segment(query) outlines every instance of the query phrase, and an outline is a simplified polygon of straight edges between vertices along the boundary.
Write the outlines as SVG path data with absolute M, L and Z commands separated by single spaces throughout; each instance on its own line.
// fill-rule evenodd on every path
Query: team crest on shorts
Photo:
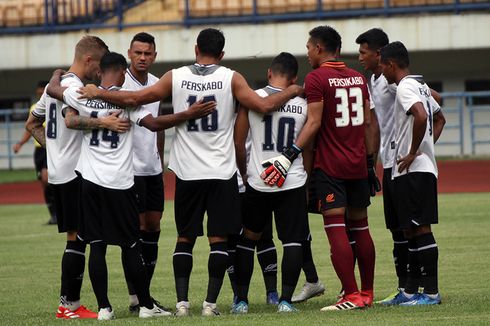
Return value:
M 333 193 L 329 194 L 328 194 L 325 199 L 327 203 L 333 203 L 335 201 L 335 197 Z

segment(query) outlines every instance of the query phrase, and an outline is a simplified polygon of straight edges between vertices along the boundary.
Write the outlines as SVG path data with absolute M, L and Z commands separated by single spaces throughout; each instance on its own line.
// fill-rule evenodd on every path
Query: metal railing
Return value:
M 481 154 L 477 149 L 479 145 L 490 145 L 490 105 L 475 105 L 475 99 L 485 98 L 490 99 L 490 91 L 484 91 L 480 92 L 465 92 L 441 93 L 444 102 L 449 104 L 444 104 L 442 109 L 447 121 L 441 139 L 436 146 L 455 146 L 459 150 L 454 153 L 458 156 L 470 154 L 474 155 Z M 27 116 L 29 109 L 0 109 L 0 147 L 7 150 L 0 150 L 0 162 L 7 159 L 7 167 L 11 169 L 15 168 L 15 159 L 31 157 L 31 154 L 13 154 L 12 146 L 18 139 L 13 137 L 14 129 L 19 135 L 20 129 L 24 130 L 24 123 L 20 121 L 15 122 L 13 117 Z M 168 160 L 169 146 L 171 138 L 174 134 L 173 129 L 166 131 L 165 160 Z M 449 130 L 456 130 L 456 135 L 451 137 L 447 135 Z M 469 150 L 465 144 L 466 138 L 469 137 Z M 479 130 L 483 132 L 478 133 Z
M 0 34 L 52 33 L 77 30 L 102 29 L 106 28 L 122 30 L 125 28 L 151 26 L 173 26 L 188 27 L 196 25 L 215 24 L 251 24 L 271 22 L 349 18 L 363 16 L 383 16 L 402 15 L 422 13 L 452 13 L 457 14 L 468 11 L 475 11 L 490 10 L 490 0 L 477 1 L 473 2 L 456 0 L 439 4 L 432 4 L 428 1 L 424 4 L 411 5 L 391 0 L 380 1 L 374 4 L 366 2 L 355 6 L 335 8 L 330 8 L 321 0 L 296 0 L 298 10 L 290 7 L 276 13 L 272 10 L 263 12 L 257 0 L 251 0 L 251 8 L 244 13 L 239 14 L 232 11 L 221 10 L 219 15 L 212 13 L 216 12 L 210 5 L 206 15 L 194 14 L 196 9 L 192 6 L 197 2 L 189 0 L 183 0 L 183 6 L 178 11 L 182 18 L 175 20 L 142 21 L 135 23 L 126 23 L 124 18 L 127 10 L 145 1 L 143 0 L 75 0 L 71 1 L 55 0 L 44 0 L 39 22 L 29 22 L 28 26 L 23 26 L 22 19 L 13 26 L 9 26 L 8 22 L 3 21 L 4 26 L 0 26 Z

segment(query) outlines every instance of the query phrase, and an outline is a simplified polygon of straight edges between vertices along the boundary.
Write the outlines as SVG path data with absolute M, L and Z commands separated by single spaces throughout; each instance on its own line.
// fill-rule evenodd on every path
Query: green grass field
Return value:
M 334 302 L 340 286 L 329 259 L 329 248 L 319 215 L 310 215 L 310 224 L 314 239 L 313 246 L 314 256 L 321 279 L 327 286 L 326 295 L 296 306 L 302 311 L 289 315 L 278 315 L 273 307 L 265 305 L 264 285 L 261 274 L 256 270 L 252 282 L 250 300 L 250 314 L 243 316 L 235 316 L 228 314 L 232 296 L 228 280 L 226 279 L 217 305 L 224 314 L 220 317 L 207 319 L 200 316 L 200 307 L 205 296 L 207 280 L 207 260 L 209 248 L 204 238 L 199 239 L 194 252 L 194 266 L 191 279 L 190 294 L 192 317 L 182 319 L 170 318 L 151 320 L 140 320 L 127 312 L 127 295 L 120 262 L 120 249 L 113 246 L 108 252 L 109 278 L 109 294 L 117 319 L 109 323 L 116 325 L 176 324 L 229 325 L 318 325 L 322 324 L 341 325 L 411 325 L 442 324 L 447 325 L 490 324 L 490 246 L 488 242 L 490 225 L 488 213 L 490 206 L 488 193 L 440 195 L 440 225 L 433 227 L 439 247 L 440 286 L 443 304 L 435 307 L 377 307 L 360 311 L 322 313 L 318 310 L 327 304 Z M 65 242 L 64 235 L 57 234 L 56 227 L 43 225 L 48 215 L 43 205 L 9 205 L 0 207 L 1 226 L 0 233 L 0 325 L 92 324 L 98 322 L 83 320 L 65 321 L 55 320 L 54 315 L 57 307 L 60 278 L 60 260 Z M 381 199 L 378 195 L 370 209 L 370 224 L 377 251 L 376 280 L 376 298 L 381 298 L 394 291 L 396 286 L 394 271 L 391 260 L 391 237 L 384 227 Z M 167 306 L 175 306 L 175 295 L 171 260 L 176 234 L 173 219 L 173 203 L 167 201 L 160 246 L 159 260 L 152 284 L 153 296 Z M 96 309 L 87 270 L 82 292 L 82 302 L 90 308 Z M 301 275 L 299 287 L 305 279 Z

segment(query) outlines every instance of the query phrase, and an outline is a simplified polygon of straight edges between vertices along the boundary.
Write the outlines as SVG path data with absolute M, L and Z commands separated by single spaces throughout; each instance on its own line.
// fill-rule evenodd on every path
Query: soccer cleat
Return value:
M 272 305 L 278 305 L 279 301 L 278 291 L 273 291 L 268 293 L 267 294 L 266 299 L 266 303 Z
M 108 320 L 115 319 L 115 316 L 113 310 L 110 308 L 101 308 L 98 313 L 98 315 L 97 319 L 100 320 Z
M 377 304 L 383 304 L 387 305 L 385 303 L 390 301 L 394 299 L 396 295 L 398 295 L 399 292 L 403 290 L 399 288 L 398 288 L 396 292 L 394 292 L 389 295 L 384 299 L 374 302 Z
M 140 305 L 138 304 L 134 305 L 129 305 L 128 309 L 130 313 L 136 314 L 139 313 L 140 307 Z
M 202 316 L 220 316 L 220 313 L 217 307 L 216 303 L 211 303 L 204 301 L 202 307 Z
M 316 296 L 319 296 L 324 294 L 325 290 L 325 286 L 319 281 L 315 283 L 305 282 L 305 283 L 300 292 L 296 295 L 292 297 L 292 301 L 293 303 L 297 303 L 305 301 Z
M 391 299 L 387 298 L 384 300 L 380 301 L 380 305 L 381 304 L 386 306 L 399 305 L 403 303 L 411 301 L 416 297 L 418 296 L 418 293 L 414 294 L 415 297 L 407 297 L 404 291 L 403 290 L 399 290 L 397 294 Z
M 174 316 L 179 317 L 185 317 L 190 315 L 190 303 L 187 301 L 181 301 L 176 304 L 176 312 L 175 310 Z
M 233 298 L 233 300 L 230 308 L 231 308 L 232 311 L 233 309 L 237 303 L 238 299 L 238 296 L 234 295 Z
M 422 294 L 416 294 L 412 300 L 398 304 L 401 306 L 413 306 L 430 305 L 434 305 L 441 304 L 441 298 L 439 294 L 436 295 L 435 298 L 431 298 L 428 294 L 424 293 L 420 293 Z
M 343 296 L 341 300 L 340 300 L 336 303 L 332 305 L 328 306 L 322 308 L 321 311 L 333 311 L 346 310 L 361 309 L 365 307 L 361 294 L 359 292 L 355 292 L 355 293 L 348 294 Z
M 56 314 L 56 318 L 59 319 L 65 319 L 65 315 L 64 314 L 65 310 L 69 310 L 68 309 L 61 305 L 60 305 L 57 310 Z
M 139 318 L 144 318 L 161 317 L 170 316 L 173 314 L 172 313 L 160 308 L 155 304 L 153 304 L 153 308 L 149 309 L 143 306 L 140 307 L 139 312 Z
M 151 298 L 151 299 L 154 305 L 155 305 L 162 310 L 170 313 L 171 315 L 172 313 L 172 309 L 168 308 L 164 306 L 157 300 L 152 297 Z
M 85 306 L 81 305 L 76 310 L 72 311 L 68 309 L 65 310 L 65 314 L 68 318 L 66 319 L 72 319 L 76 318 L 83 319 L 94 319 L 98 318 L 98 314 L 86 308 Z
M 277 312 L 280 313 L 293 313 L 298 312 L 298 309 L 297 309 L 291 304 L 286 301 L 282 300 L 278 305 L 278 309 Z
M 235 306 L 231 309 L 231 313 L 234 314 L 247 314 L 248 312 L 248 305 L 245 301 L 241 301 L 234 305 Z
M 361 291 L 361 296 L 366 307 L 371 307 L 373 304 L 374 295 L 373 290 L 364 290 L 366 291 Z

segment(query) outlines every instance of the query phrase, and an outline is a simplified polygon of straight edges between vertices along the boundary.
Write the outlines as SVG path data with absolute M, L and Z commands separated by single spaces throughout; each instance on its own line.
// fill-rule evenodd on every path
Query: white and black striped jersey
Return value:
M 423 105 L 428 117 L 426 130 L 422 141 L 418 150 L 418 154 L 412 164 L 410 165 L 408 173 L 417 172 L 428 172 L 438 176 L 438 172 L 435 158 L 433 136 L 433 115 L 439 111 L 440 107 L 431 95 L 430 88 L 423 81 L 421 75 L 410 75 L 403 78 L 398 84 L 395 105 L 395 134 L 396 150 L 395 157 L 397 160 L 408 155 L 412 144 L 413 128 L 413 117 L 408 111 L 414 104 L 419 102 Z M 398 164 L 396 164 L 392 170 L 393 178 L 407 173 L 407 169 L 401 173 L 398 172 Z
M 35 117 L 45 117 L 46 123 L 45 129 L 48 173 L 48 182 L 52 184 L 64 184 L 76 178 L 75 168 L 79 158 L 82 139 L 82 135 L 80 131 L 67 128 L 65 124 L 64 117 L 62 110 L 64 103 L 53 98 L 46 94 L 46 88 L 43 94 L 32 113 Z M 78 88 L 84 86 L 79 77 L 72 73 L 68 73 L 61 77 L 61 86 L 66 87 L 73 87 Z
M 97 99 L 79 99 L 78 87 L 70 87 L 64 91 L 64 100 L 67 105 L 78 111 L 80 116 L 91 117 L 103 117 L 108 115 L 115 111 L 122 111 L 119 117 L 124 118 L 129 118 L 133 124 L 130 130 L 125 133 L 119 133 L 104 129 L 84 130 L 80 158 L 76 170 L 79 171 L 84 179 L 103 187 L 123 190 L 132 187 L 134 183 L 133 150 L 133 145 L 134 125 L 138 124 L 140 120 L 151 113 L 142 109 L 125 109 L 110 103 Z M 109 90 L 116 91 L 120 88 L 112 86 Z
M 197 101 L 215 101 L 217 105 L 216 110 L 203 118 L 187 121 L 176 126 L 169 157 L 169 167 L 181 180 L 219 179 L 228 180 L 237 172 L 233 134 L 235 116 L 235 102 L 232 92 L 231 83 L 234 72 L 228 68 L 217 65 L 201 65 L 196 64 L 172 70 L 172 102 L 175 114 L 188 109 L 191 104 Z
M 281 188 L 271 187 L 265 184 L 260 175 L 264 169 L 261 162 L 281 154 L 285 148 L 291 147 L 299 134 L 307 119 L 307 105 L 306 100 L 300 97 L 295 97 L 287 102 L 276 111 L 268 114 L 263 114 L 252 111 L 248 113 L 250 128 L 250 136 L 252 140 L 249 163 L 247 166 L 248 184 L 256 190 L 264 192 L 271 192 L 282 191 L 297 188 L 302 186 L 306 183 L 307 175 L 303 165 L 302 155 L 299 155 L 297 159 L 293 161 L 284 184 Z M 265 97 L 281 90 L 270 86 L 255 91 L 261 96 Z
M 133 156 L 134 174 L 137 176 L 143 176 L 156 175 L 162 173 L 162 166 L 157 146 L 157 133 L 135 124 L 134 128 L 133 151 Z M 122 87 L 127 90 L 136 91 L 146 88 L 156 83 L 159 79 L 155 76 L 149 73 L 145 84 L 141 84 L 131 72 L 129 68 L 128 68 L 125 75 L 125 81 Z M 160 101 L 159 101 L 140 106 L 141 108 L 147 110 L 156 118 L 159 114 Z
M 370 81 L 370 86 L 371 98 L 374 103 L 378 120 L 380 131 L 380 143 L 379 156 L 385 169 L 393 167 L 395 151 L 394 144 L 395 124 L 394 117 L 395 113 L 394 108 L 397 88 L 396 84 L 389 84 L 382 73 L 377 79 L 373 74 Z

